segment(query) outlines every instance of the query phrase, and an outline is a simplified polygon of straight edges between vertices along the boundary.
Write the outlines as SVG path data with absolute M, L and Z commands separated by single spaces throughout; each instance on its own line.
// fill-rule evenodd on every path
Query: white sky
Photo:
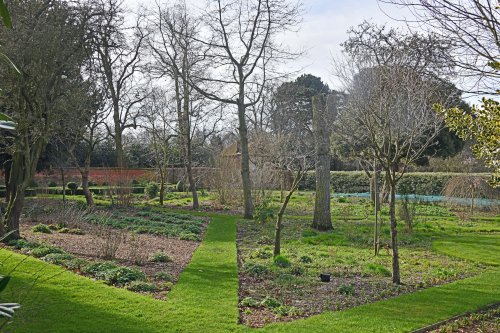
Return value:
M 304 56 L 292 63 L 286 65 L 287 69 L 294 70 L 301 69 L 301 73 L 309 73 L 320 77 L 335 89 L 335 81 L 331 74 L 331 57 L 340 54 L 340 44 L 347 39 L 347 29 L 361 23 L 365 20 L 381 24 L 388 23 L 388 26 L 397 26 L 402 25 L 389 17 L 400 18 L 406 13 L 401 9 L 391 6 L 380 4 L 375 0 L 357 0 L 353 1 L 343 0 L 303 0 L 305 11 L 302 23 L 298 32 L 289 33 L 284 37 L 287 44 L 295 50 L 305 50 Z M 156 0 L 137 1 L 125 0 L 126 5 L 133 10 L 137 5 L 154 6 Z M 186 0 L 188 5 L 197 7 L 203 4 L 205 0 Z

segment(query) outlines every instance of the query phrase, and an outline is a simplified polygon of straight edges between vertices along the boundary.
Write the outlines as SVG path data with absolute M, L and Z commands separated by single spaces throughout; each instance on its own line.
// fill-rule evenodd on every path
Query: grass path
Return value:
M 289 323 L 273 324 L 257 331 L 238 324 L 238 286 L 236 244 L 236 217 L 213 215 L 213 220 L 208 228 L 205 240 L 195 252 L 192 260 L 169 295 L 167 301 L 159 301 L 121 289 L 107 286 L 32 258 L 25 259 L 12 275 L 13 279 L 9 291 L 27 290 L 36 273 L 42 276 L 27 299 L 22 300 L 23 308 L 12 325 L 6 330 L 13 332 L 97 332 L 205 332 L 393 332 L 406 332 L 458 314 L 500 301 L 500 270 L 496 267 L 477 277 L 366 305 L 343 311 L 328 313 Z M 486 258 L 489 264 L 500 263 L 500 242 L 498 237 L 474 235 L 474 239 L 481 238 L 480 243 L 465 237 L 435 243 L 435 249 L 442 252 L 475 260 Z M 0 270 L 4 273 L 23 260 L 23 256 L 1 249 L 0 260 L 3 264 Z M 7 290 L 1 301 L 15 301 Z

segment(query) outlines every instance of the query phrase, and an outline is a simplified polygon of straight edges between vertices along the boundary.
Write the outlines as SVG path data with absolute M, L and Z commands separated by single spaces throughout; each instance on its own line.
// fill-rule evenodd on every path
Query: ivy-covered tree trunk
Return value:
M 315 165 L 316 177 L 316 191 L 314 213 L 312 228 L 319 230 L 328 230 L 332 229 L 330 201 L 330 133 L 328 129 L 326 110 L 326 97 L 323 95 L 317 95 L 312 97 L 313 113 L 313 131 L 315 143 L 315 147 L 316 161 Z

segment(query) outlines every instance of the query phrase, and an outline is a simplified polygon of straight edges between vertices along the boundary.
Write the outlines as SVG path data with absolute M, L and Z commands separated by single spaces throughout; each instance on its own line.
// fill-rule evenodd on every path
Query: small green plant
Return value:
M 269 271 L 269 269 L 265 266 L 259 264 L 248 262 L 250 263 L 245 263 L 244 267 L 243 267 L 246 272 L 251 275 L 260 277 L 268 273 Z
M 159 271 L 161 272 L 157 272 L 154 276 L 155 279 L 167 282 L 173 282 L 174 280 L 174 279 L 171 274 L 167 273 L 168 272 Z
M 167 281 L 163 283 L 162 286 L 163 288 L 167 290 L 171 290 L 172 289 L 174 285 L 173 282 Z
M 59 228 L 58 232 L 64 234 L 69 233 L 70 229 L 65 227 L 64 227 L 60 229 Z
M 145 194 L 149 197 L 147 198 L 153 199 L 157 197 L 157 195 L 158 197 L 159 187 L 157 182 L 149 182 L 145 187 Z
M 315 231 L 310 229 L 307 229 L 302 232 L 302 237 L 313 237 L 318 235 L 319 234 Z
M 263 245 L 272 245 L 274 241 L 273 240 L 271 237 L 267 236 L 261 236 L 257 241 L 258 244 Z
M 45 257 L 46 255 L 56 253 L 62 254 L 66 253 L 65 251 L 57 247 L 43 245 L 32 249 L 31 252 L 32 255 L 37 258 Z
M 154 253 L 151 259 L 152 262 L 161 263 L 171 262 L 172 260 L 167 254 L 162 251 L 158 251 Z
M 338 291 L 339 293 L 347 295 L 351 295 L 354 294 L 355 289 L 354 288 L 352 285 L 344 284 L 343 284 L 339 286 Z
M 59 229 L 56 225 L 52 224 L 47 225 L 47 227 L 52 231 L 57 231 Z
M 119 267 L 114 269 L 111 269 L 105 272 L 105 280 L 108 284 L 113 285 L 124 285 L 130 282 L 139 280 L 143 280 L 145 277 L 144 273 L 140 270 L 134 268 L 124 267 Z
M 269 251 L 265 249 L 261 248 L 259 248 L 251 254 L 251 258 L 266 259 L 268 259 L 272 257 L 272 253 Z
M 37 233 L 45 233 L 49 234 L 51 233 L 51 229 L 46 225 L 41 223 L 32 227 L 32 232 Z
M 42 259 L 47 262 L 58 265 L 63 265 L 63 263 L 74 258 L 74 256 L 70 254 L 66 253 L 50 253 L 45 256 Z
M 284 305 L 282 305 L 272 309 L 272 312 L 276 314 L 281 317 L 293 316 L 297 316 L 300 315 L 300 312 L 296 307 Z
M 157 286 L 154 284 L 142 281 L 132 281 L 131 283 L 127 284 L 126 288 L 131 291 L 138 292 L 154 292 L 158 290 Z
M 55 181 L 51 181 L 48 183 L 48 187 L 57 187 L 58 185 Z
M 258 301 L 251 297 L 246 297 L 241 300 L 240 305 L 246 307 L 256 307 L 260 306 L 260 303 Z
M 283 255 L 278 255 L 276 256 L 275 256 L 273 261 L 274 265 L 279 266 L 277 267 L 285 268 L 290 267 L 291 264 L 289 260 Z
M 311 257 L 307 256 L 301 256 L 299 260 L 300 262 L 305 264 L 312 263 L 313 261 Z
M 69 229 L 68 232 L 70 234 L 79 235 L 83 235 L 84 233 L 81 229 L 77 228 L 72 228 L 74 229 Z
M 260 305 L 262 306 L 270 309 L 274 309 L 279 307 L 283 305 L 280 301 L 274 298 L 267 296 L 261 301 Z

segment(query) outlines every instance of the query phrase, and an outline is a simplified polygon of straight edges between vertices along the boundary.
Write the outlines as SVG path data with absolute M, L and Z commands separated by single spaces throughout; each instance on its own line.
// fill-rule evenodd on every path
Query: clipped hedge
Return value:
M 402 194 L 433 195 L 441 195 L 446 184 L 452 177 L 464 175 L 459 173 L 406 173 L 398 184 L 397 193 Z M 370 187 L 369 180 L 365 172 L 361 171 L 331 171 L 331 182 L 332 190 L 337 193 L 365 193 L 370 191 Z M 305 175 L 299 186 L 300 190 L 315 190 L 315 172 L 311 171 Z M 378 180 L 379 186 L 383 186 L 384 178 L 383 173 Z M 477 174 L 488 178 L 489 174 Z

